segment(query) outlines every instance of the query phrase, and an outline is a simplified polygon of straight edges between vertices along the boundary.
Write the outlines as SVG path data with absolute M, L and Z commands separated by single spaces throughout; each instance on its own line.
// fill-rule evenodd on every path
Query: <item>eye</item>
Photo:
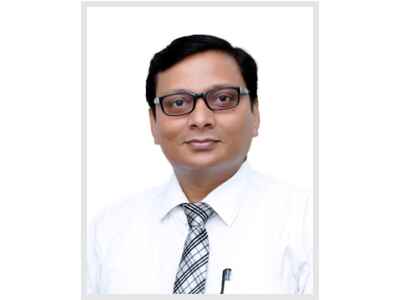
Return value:
M 224 107 L 233 105 L 236 102 L 237 98 L 233 92 L 227 91 L 226 90 L 218 93 L 214 96 L 214 104 L 218 106 L 222 106 Z
M 182 107 L 185 103 L 186 102 L 182 99 L 178 99 L 174 100 L 171 104 L 171 106 L 178 107 Z
M 233 100 L 232 96 L 227 94 L 221 94 L 223 95 L 218 95 L 217 100 L 221 102 L 229 102 Z
M 165 112 L 174 115 L 180 114 L 190 110 L 192 106 L 193 100 L 191 95 L 189 94 L 173 94 L 175 95 L 170 95 L 165 97 L 163 101 L 163 107 Z
M 209 92 L 208 98 L 209 104 L 210 105 L 212 109 L 217 110 L 229 109 L 234 107 L 238 104 L 238 100 L 239 96 L 237 90 L 234 88 L 226 87 L 228 88 L 223 88 L 215 90 Z

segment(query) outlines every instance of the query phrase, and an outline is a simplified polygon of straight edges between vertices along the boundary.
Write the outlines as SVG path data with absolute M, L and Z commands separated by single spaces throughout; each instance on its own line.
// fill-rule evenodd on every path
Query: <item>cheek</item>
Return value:
M 253 131 L 252 124 L 249 118 L 236 118 L 230 122 L 224 122 L 229 125 L 224 126 L 223 130 L 227 144 L 229 144 L 229 148 L 233 151 L 237 151 L 239 149 L 245 149 L 248 147 L 251 140 Z
M 179 120 L 168 120 L 168 123 L 164 122 L 160 122 L 159 125 L 158 129 L 159 135 L 158 135 L 161 146 L 172 146 L 180 143 L 181 139 L 181 134 L 183 131 L 184 126 L 184 122 L 183 121 L 178 119 Z

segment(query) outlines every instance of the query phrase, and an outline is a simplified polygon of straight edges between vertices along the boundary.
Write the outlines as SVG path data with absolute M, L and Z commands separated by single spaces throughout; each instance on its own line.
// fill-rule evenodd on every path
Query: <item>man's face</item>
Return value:
M 156 119 L 150 111 L 151 128 L 155 143 L 160 145 L 165 155 L 175 169 L 188 171 L 195 170 L 221 170 L 234 168 L 239 166 L 246 156 L 253 137 L 257 136 L 259 125 L 259 107 L 255 105 L 252 112 L 249 95 L 241 96 L 239 105 L 229 110 L 217 111 L 211 111 L 206 105 L 203 98 L 198 99 L 194 111 L 189 114 L 181 116 L 168 116 L 163 113 L 159 105 L 156 105 Z M 156 95 L 161 96 L 172 93 L 178 90 L 185 90 L 198 93 L 207 91 L 217 85 L 246 87 L 238 66 L 235 60 L 227 54 L 217 51 L 207 51 L 189 56 L 165 71 L 158 73 Z

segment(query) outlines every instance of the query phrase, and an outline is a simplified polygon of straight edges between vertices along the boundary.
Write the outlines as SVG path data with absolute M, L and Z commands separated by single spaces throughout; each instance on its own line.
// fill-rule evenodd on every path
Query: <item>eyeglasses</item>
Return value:
M 241 95 L 249 95 L 248 89 L 241 87 L 219 87 L 202 93 L 180 92 L 157 97 L 154 100 L 154 104 L 160 104 L 163 113 L 169 116 L 179 116 L 189 114 L 195 109 L 196 103 L 199 98 L 203 98 L 208 108 L 212 111 L 217 111 L 231 109 L 239 105 Z

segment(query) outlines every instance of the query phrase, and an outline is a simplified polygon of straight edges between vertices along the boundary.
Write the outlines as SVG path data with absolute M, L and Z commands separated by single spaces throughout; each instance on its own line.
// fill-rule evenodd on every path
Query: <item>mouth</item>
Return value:
M 215 139 L 208 138 L 204 139 L 192 139 L 185 141 L 185 144 L 187 144 L 194 150 L 210 150 L 214 148 L 217 143 L 221 142 L 222 141 Z

